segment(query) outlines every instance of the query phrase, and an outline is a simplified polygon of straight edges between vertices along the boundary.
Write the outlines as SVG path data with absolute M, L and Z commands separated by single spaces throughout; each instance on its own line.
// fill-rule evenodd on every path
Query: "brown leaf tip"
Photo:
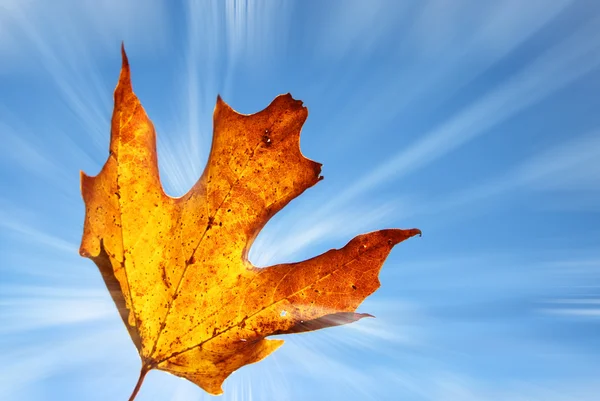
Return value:
M 417 235 L 422 236 L 421 230 L 416 228 L 410 229 L 394 229 L 380 230 L 381 234 L 385 236 L 389 245 L 393 246 L 409 238 L 413 237 Z
M 224 115 L 233 114 L 231 113 L 237 114 L 241 114 L 231 108 L 225 101 L 224 101 L 220 95 L 217 95 L 216 104 L 213 113 L 213 123 L 215 129 L 216 124 L 219 116 L 222 112 Z
M 124 46 L 124 42 L 122 42 L 121 45 L 122 64 L 122 68 L 129 67 L 129 64 L 126 52 Z
M 228 106 L 224 101 L 220 95 L 219 93 L 217 96 L 216 103 L 216 107 Z
M 117 87 L 115 91 L 115 95 L 129 92 L 130 93 L 132 92 L 132 88 L 130 72 L 130 67 L 127 55 L 124 46 L 123 41 L 121 45 L 122 65 L 120 75 Z

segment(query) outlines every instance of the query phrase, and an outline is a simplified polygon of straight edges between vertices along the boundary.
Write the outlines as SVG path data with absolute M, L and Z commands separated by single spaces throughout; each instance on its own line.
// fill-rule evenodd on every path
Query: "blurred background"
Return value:
M 385 227 L 421 228 L 424 235 L 396 246 L 381 271 L 382 287 L 358 308 L 377 317 L 346 326 L 286 337 L 286 344 L 266 360 L 240 369 L 225 382 L 223 400 L 334 400 L 473 401 L 478 400 L 595 401 L 600 393 L 600 5 L 595 0 L 412 1 L 76 1 L 0 0 L 0 400 L 126 400 L 137 379 L 141 362 L 94 263 L 77 255 L 85 209 L 79 193 L 79 170 L 95 176 L 107 158 L 113 91 L 120 71 L 120 41 L 126 42 L 135 90 L 157 129 L 160 173 L 167 194 L 182 196 L 201 175 L 210 146 L 213 107 L 218 93 L 238 112 L 251 113 L 264 109 L 277 94 L 290 92 L 310 109 L 300 142 L 304 155 L 323 164 L 324 180 L 295 200 L 269 222 L 251 250 L 250 261 L 259 266 L 302 260 L 344 244 L 357 234 Z M 213 400 L 194 384 L 155 370 L 147 376 L 137 400 Z

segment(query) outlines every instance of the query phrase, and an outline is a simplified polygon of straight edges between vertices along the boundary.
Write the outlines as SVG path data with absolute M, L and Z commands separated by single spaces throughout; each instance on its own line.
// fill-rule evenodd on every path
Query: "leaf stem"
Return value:
M 140 389 L 144 379 L 150 368 L 148 365 L 143 365 L 140 372 L 140 375 L 133 391 L 128 401 L 133 401 L 137 395 Z

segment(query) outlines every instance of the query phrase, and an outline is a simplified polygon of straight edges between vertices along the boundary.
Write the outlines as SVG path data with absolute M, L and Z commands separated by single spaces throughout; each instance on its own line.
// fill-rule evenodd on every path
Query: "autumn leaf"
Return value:
M 152 369 L 159 369 L 190 380 L 211 394 L 220 394 L 223 381 L 236 369 L 261 360 L 282 345 L 283 339 L 267 340 L 267 336 L 308 331 L 349 323 L 371 315 L 354 312 L 362 301 L 379 287 L 378 273 L 385 259 L 394 245 L 417 234 L 419 230 L 388 229 L 358 236 L 343 247 L 302 262 L 257 268 L 248 261 L 248 251 L 257 235 L 271 217 L 304 191 L 320 181 L 321 165 L 304 157 L 299 148 L 300 130 L 307 117 L 307 109 L 289 94 L 279 96 L 264 110 L 250 116 L 237 113 L 219 97 L 214 112 L 214 137 L 207 167 L 197 183 L 181 198 L 166 196 L 161 186 L 157 162 L 155 129 L 132 90 L 129 63 L 122 48 L 123 63 L 114 99 L 109 156 L 100 173 L 94 178 L 81 173 L 81 188 L 86 210 L 80 254 L 93 260 L 97 265 L 141 358 L 141 375 L 130 399 L 134 399 L 147 372 Z

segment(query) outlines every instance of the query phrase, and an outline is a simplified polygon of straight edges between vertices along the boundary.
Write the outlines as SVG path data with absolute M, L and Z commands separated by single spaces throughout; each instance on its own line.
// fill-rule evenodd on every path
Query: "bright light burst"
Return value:
M 77 256 L 84 211 L 79 192 L 79 171 L 98 172 L 107 150 L 112 94 L 118 76 L 121 39 L 126 42 L 134 74 L 134 88 L 160 131 L 158 149 L 162 181 L 169 195 L 183 195 L 202 172 L 210 145 L 213 106 L 218 92 L 236 109 L 247 114 L 264 108 L 277 94 L 290 92 L 311 111 L 301 139 L 304 155 L 323 163 L 326 180 L 292 203 L 266 226 L 249 254 L 257 266 L 297 260 L 341 245 L 358 233 L 385 226 L 420 227 L 425 237 L 394 250 L 381 272 L 382 288 L 358 309 L 378 317 L 318 332 L 286 337 L 286 345 L 264 361 L 235 372 L 225 383 L 224 400 L 482 400 L 593 401 L 600 391 L 597 379 L 600 369 L 600 147 L 600 5 L 584 0 L 479 2 L 474 0 L 281 2 L 259 1 L 189 1 L 177 6 L 171 2 L 58 2 L 4 0 L 0 4 L 0 181 L 0 354 L 0 400 L 125 400 L 138 377 L 138 358 L 94 264 Z M 212 400 L 193 384 L 161 372 L 151 372 L 138 400 Z

